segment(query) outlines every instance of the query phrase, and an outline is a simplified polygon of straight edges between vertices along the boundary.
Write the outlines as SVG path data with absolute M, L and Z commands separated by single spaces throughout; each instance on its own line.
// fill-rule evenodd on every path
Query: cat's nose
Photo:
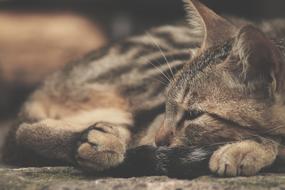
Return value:
M 167 128 L 163 125 L 162 125 L 156 134 L 155 138 L 155 142 L 157 146 L 168 146 L 170 145 L 172 140 L 174 136 L 174 131 L 170 129 L 165 129 Z

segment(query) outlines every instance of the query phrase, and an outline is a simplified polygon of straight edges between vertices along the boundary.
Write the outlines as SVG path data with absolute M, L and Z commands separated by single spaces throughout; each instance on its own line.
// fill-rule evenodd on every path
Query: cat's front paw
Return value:
M 120 164 L 124 159 L 124 154 L 126 150 L 126 144 L 121 140 L 117 134 L 116 128 L 111 124 L 103 122 L 95 124 L 87 129 L 82 135 L 80 140 L 78 143 L 78 147 L 76 151 L 75 159 L 80 166 L 85 169 L 95 171 L 102 171 L 116 166 Z
M 263 168 L 267 166 L 272 164 L 276 157 L 270 150 L 265 149 L 269 147 L 264 147 L 264 145 L 257 143 L 253 141 L 244 141 L 227 145 L 226 145 L 215 151 L 210 160 L 209 166 L 211 171 L 215 173 L 220 176 L 226 176 L 230 177 L 239 176 L 251 176 L 256 174 Z

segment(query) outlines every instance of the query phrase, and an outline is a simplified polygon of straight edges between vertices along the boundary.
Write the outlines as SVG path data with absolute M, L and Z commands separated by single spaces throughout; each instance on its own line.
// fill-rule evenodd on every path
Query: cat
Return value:
M 164 26 L 152 29 L 145 35 L 134 36 L 91 53 L 80 60 L 66 65 L 66 67 L 50 76 L 29 98 L 23 106 L 18 120 L 7 139 L 4 159 L 8 163 L 32 165 L 59 163 L 77 166 L 87 171 L 116 173 L 120 175 L 130 172 L 134 175 L 167 175 L 177 177 L 191 177 L 211 172 L 220 176 L 253 176 L 263 169 L 272 165 L 278 157 L 284 157 L 282 142 L 285 132 L 285 108 L 284 104 L 285 90 L 285 44 L 280 37 L 273 41 L 267 35 L 277 37 L 272 30 L 265 33 L 256 26 L 241 19 L 235 23 L 219 16 L 197 0 L 185 0 L 186 8 L 189 15 L 188 25 Z M 260 23 L 261 28 L 268 29 L 269 24 Z M 284 21 L 273 21 L 280 23 Z

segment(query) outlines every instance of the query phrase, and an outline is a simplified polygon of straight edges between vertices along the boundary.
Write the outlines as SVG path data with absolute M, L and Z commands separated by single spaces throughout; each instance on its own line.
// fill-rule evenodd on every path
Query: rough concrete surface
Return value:
M 173 179 L 163 176 L 128 178 L 114 178 L 89 176 L 85 175 L 80 171 L 69 167 L 46 167 L 44 168 L 22 168 L 18 169 L 4 168 L 0 168 L 0 190 L 14 190 L 18 189 L 31 190 L 104 190 L 133 190 L 131 189 L 140 190 L 182 190 L 186 189 L 195 190 L 230 190 L 234 189 L 243 190 L 249 189 L 250 190 L 262 190 L 266 189 L 277 190 L 285 190 L 285 174 L 261 174 L 257 176 L 251 177 L 225 178 L 218 178 L 210 176 L 204 176 L 191 180 L 183 180 Z

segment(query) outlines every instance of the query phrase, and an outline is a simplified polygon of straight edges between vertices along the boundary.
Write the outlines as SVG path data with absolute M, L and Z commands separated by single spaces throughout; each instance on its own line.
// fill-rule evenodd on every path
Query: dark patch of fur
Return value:
M 197 177 L 203 175 L 209 174 L 210 172 L 208 168 L 208 162 L 211 155 L 217 148 L 217 146 L 199 147 L 160 147 L 156 147 L 145 145 L 131 149 L 127 151 L 125 161 L 119 166 L 103 173 L 106 175 L 118 176 L 122 177 L 141 176 L 162 175 L 166 175 L 171 177 L 184 178 L 188 179 Z

